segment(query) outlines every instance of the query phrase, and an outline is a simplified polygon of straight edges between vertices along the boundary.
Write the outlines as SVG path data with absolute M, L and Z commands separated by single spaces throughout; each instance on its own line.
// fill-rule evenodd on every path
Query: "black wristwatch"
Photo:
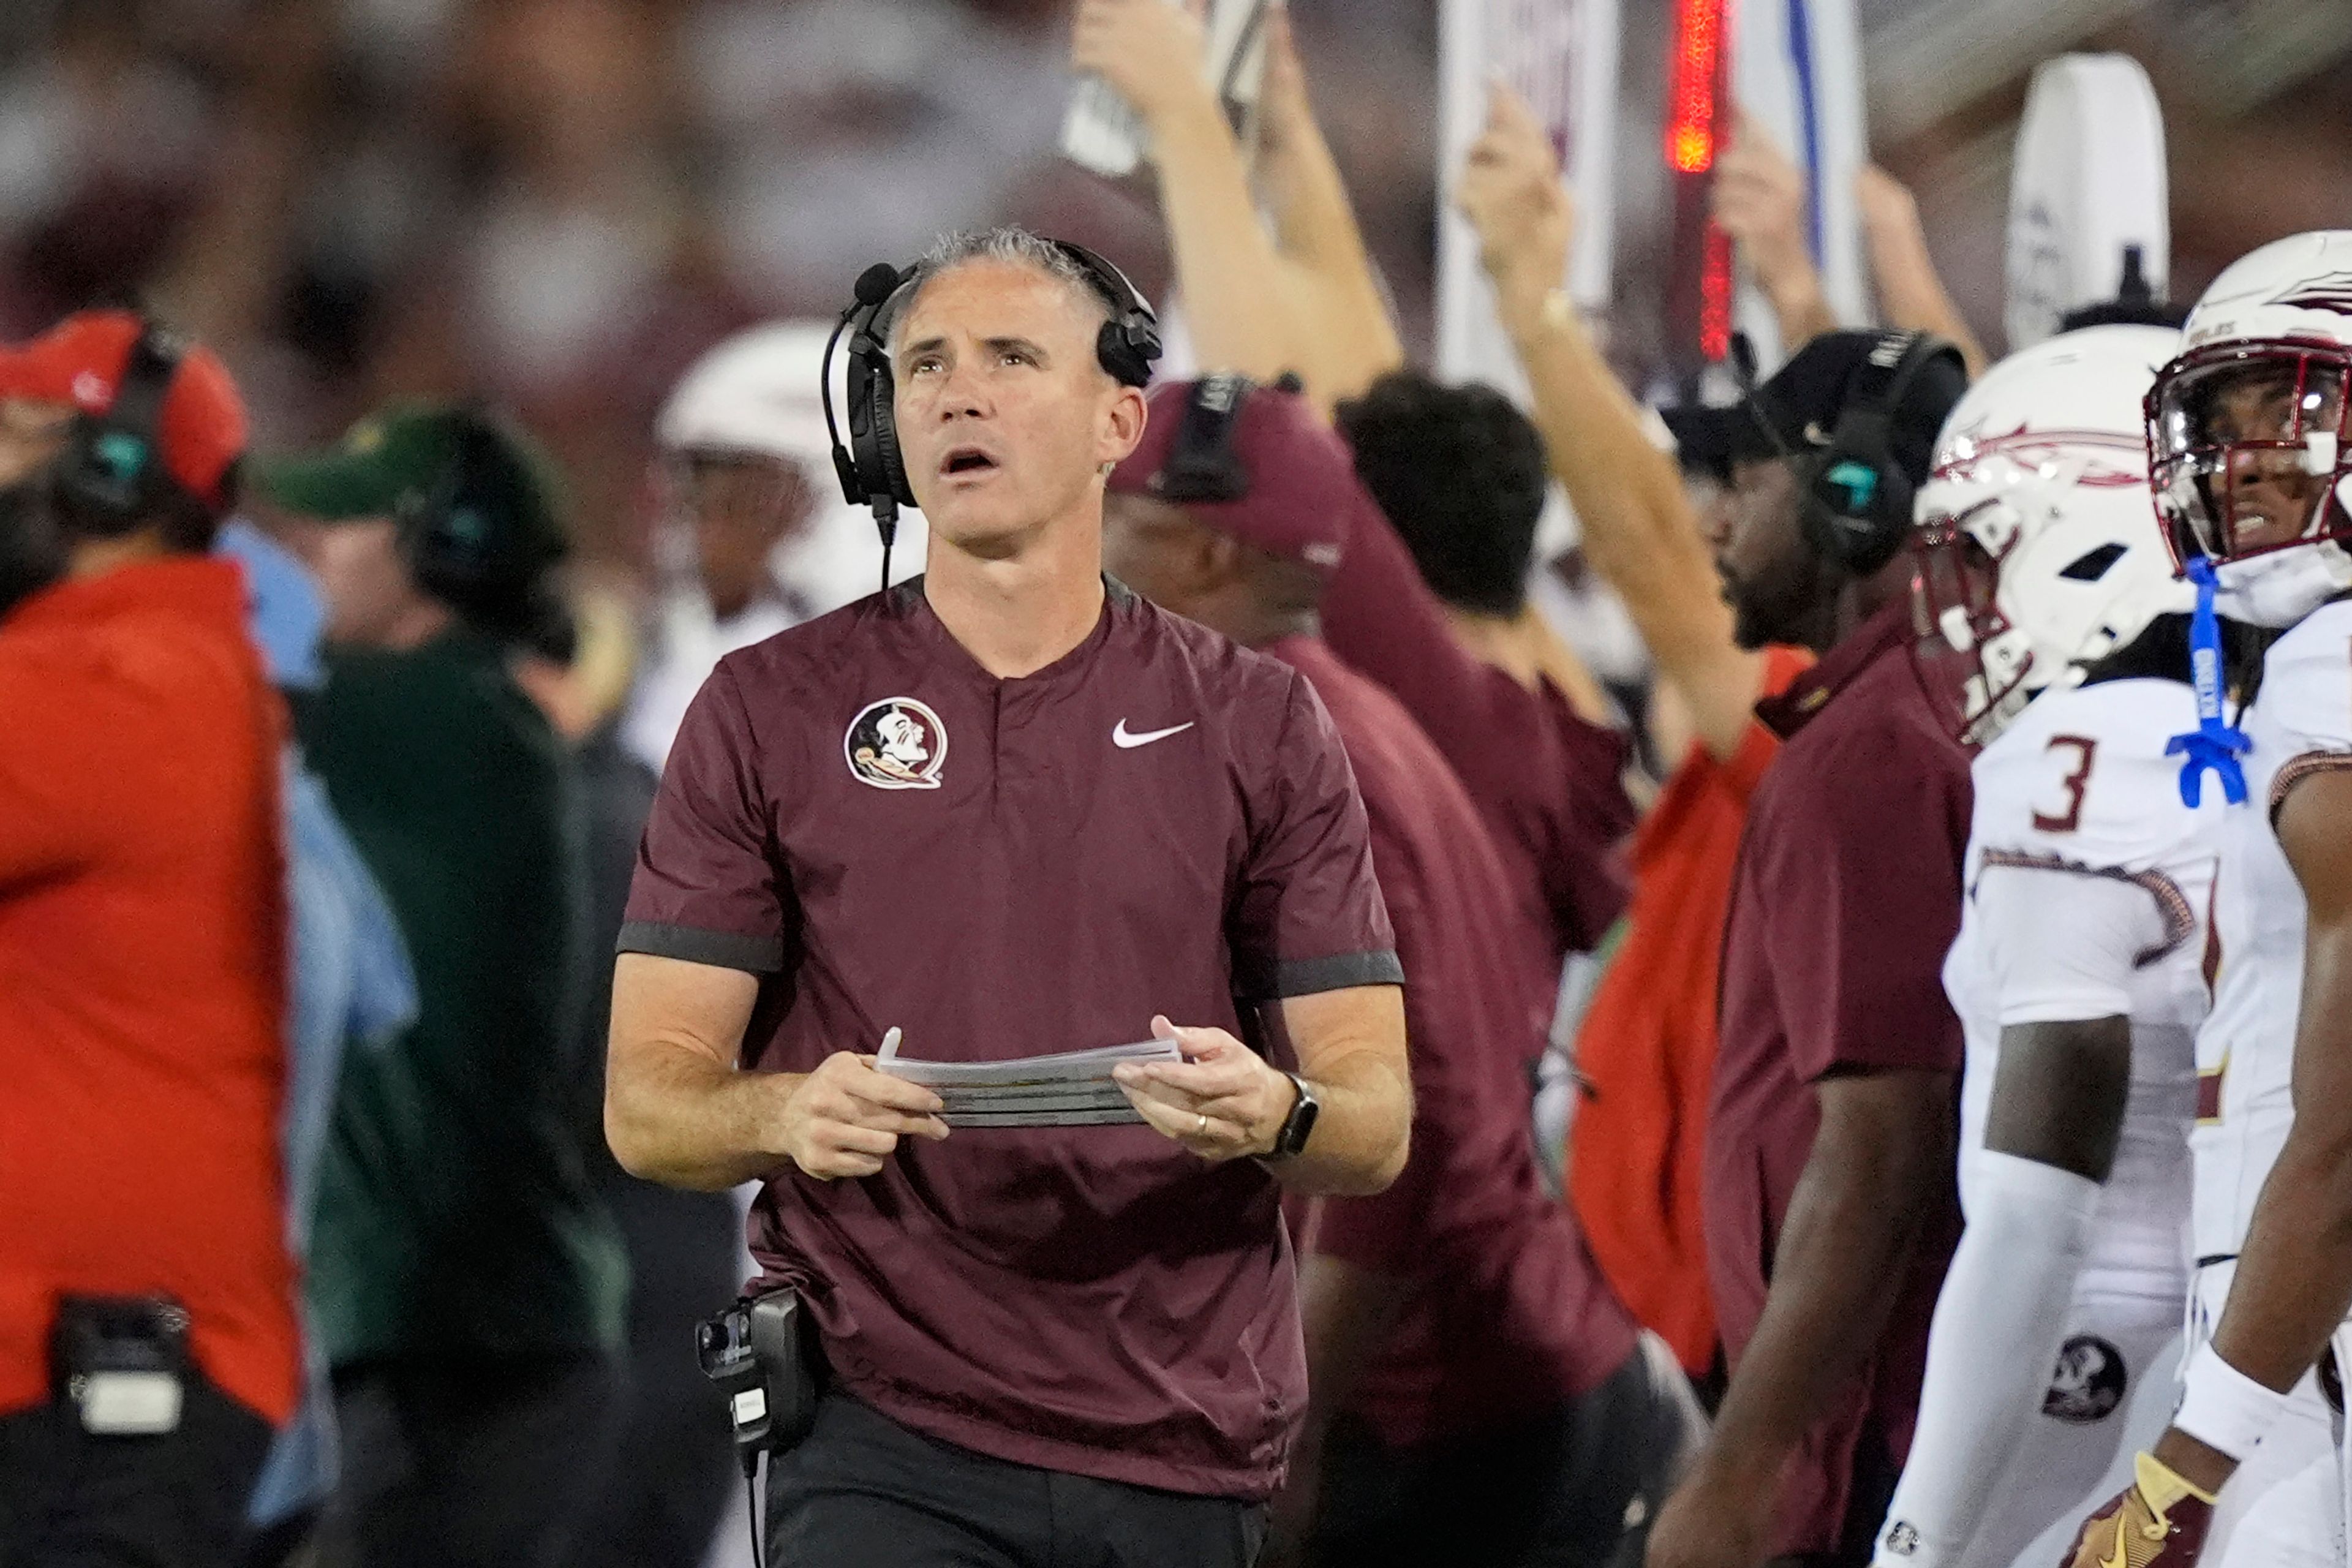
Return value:
M 1295 1102 L 1276 1135 L 1273 1148 L 1261 1158 L 1267 1161 L 1278 1161 L 1294 1157 L 1305 1149 L 1319 1114 L 1320 1104 L 1306 1080 L 1297 1074 L 1285 1072 L 1297 1092 Z

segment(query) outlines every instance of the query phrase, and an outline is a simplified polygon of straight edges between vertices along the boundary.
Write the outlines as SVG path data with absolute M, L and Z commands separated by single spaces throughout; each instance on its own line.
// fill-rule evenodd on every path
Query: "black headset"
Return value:
M 1873 574 L 1895 558 L 1914 525 L 1915 485 L 1891 448 L 1892 421 L 1916 379 L 1937 359 L 1948 358 L 1965 370 L 1958 348 L 1929 333 L 1907 331 L 1884 333 L 1849 380 L 1835 426 L 1825 447 L 1802 453 L 1792 451 L 1759 402 L 1751 350 L 1743 335 L 1734 340 L 1732 360 L 1748 411 L 1794 472 L 1799 490 L 1799 518 L 1805 537 L 1815 551 L 1857 577 Z
M 142 318 L 140 333 L 131 348 L 111 402 L 103 412 L 78 411 L 53 470 L 53 489 L 77 532 L 94 537 L 119 537 L 139 528 L 170 500 L 189 495 L 170 473 L 162 453 L 159 431 L 162 410 L 177 378 L 184 351 L 176 340 Z
M 821 395 L 833 446 L 834 463 L 849 504 L 872 508 L 884 548 L 883 581 L 886 591 L 898 507 L 915 505 L 898 438 L 894 416 L 895 384 L 887 341 L 888 320 L 897 302 L 924 274 L 920 265 L 901 269 L 880 262 L 859 275 L 853 305 L 844 311 L 827 344 L 821 376 Z M 1155 310 L 1125 274 L 1102 256 L 1072 241 L 1046 240 L 1082 270 L 1091 289 L 1111 307 L 1112 316 L 1098 330 L 1096 349 L 1102 369 L 1125 386 L 1142 387 L 1150 380 L 1152 365 L 1163 351 Z M 846 332 L 845 362 L 846 442 L 835 419 L 830 374 L 835 350 Z
M 555 558 L 548 551 L 519 542 L 518 531 L 503 520 L 533 502 L 526 491 L 530 482 L 486 410 L 466 406 L 454 418 L 456 445 L 432 486 L 401 495 L 392 507 L 399 548 L 421 588 L 444 600 L 480 611 L 492 612 L 534 585 Z
M 1191 388 L 1163 468 L 1147 481 L 1152 494 L 1170 502 L 1234 502 L 1248 496 L 1251 472 L 1233 443 L 1246 402 L 1257 391 L 1254 381 L 1236 373 L 1218 373 L 1201 377 Z

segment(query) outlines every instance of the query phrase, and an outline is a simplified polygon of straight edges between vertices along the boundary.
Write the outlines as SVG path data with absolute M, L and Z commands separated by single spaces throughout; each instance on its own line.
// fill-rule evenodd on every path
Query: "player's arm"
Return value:
M 1737 647 L 1705 540 L 1674 462 L 1651 443 L 1635 404 L 1621 385 L 1585 329 L 1559 294 L 1572 222 L 1550 144 L 1532 112 L 1506 89 L 1496 88 L 1486 132 L 1472 149 L 1458 188 L 1458 204 L 1477 232 L 1500 311 L 1529 380 L 1549 462 L 1579 516 L 1586 558 L 1621 597 L 1667 682 L 1681 695 L 1706 747 L 1720 761 L 1734 757 L 1748 732 L 1764 677 L 1762 658 Z
M 622 1167 L 641 1178 L 690 1190 L 717 1191 L 774 1174 L 788 1163 L 820 1180 L 877 1173 L 902 1135 L 943 1140 L 950 1131 L 937 1116 L 942 1103 L 928 1089 L 877 1071 L 866 1056 L 836 1051 L 810 1074 L 748 1072 L 734 1066 L 759 990 L 759 976 L 742 971 L 640 952 L 624 952 L 616 963 L 604 1111 L 607 1140 Z
M 1751 1568 L 1765 1559 L 1783 1470 L 1807 1431 L 1832 1409 L 1872 1356 L 1899 1291 L 1889 1286 L 1905 1276 L 1922 1215 L 1932 1213 L 1951 1157 L 1952 1079 L 1947 1072 L 1889 1070 L 1833 1075 L 1817 1084 L 1821 1124 L 1778 1239 L 1768 1302 L 1724 1400 L 1714 1435 L 1694 1470 L 1661 1515 L 1650 1542 L 1649 1568 Z
M 1879 1561 L 1930 1568 L 1962 1560 L 1975 1527 L 1986 1516 L 2021 1423 L 2040 1405 L 2064 1331 L 2065 1316 L 2126 1112 L 2130 1074 L 2129 983 L 2139 957 L 2172 939 L 2154 896 L 2133 881 L 2057 867 L 1992 864 L 1981 873 L 1976 895 L 1977 926 L 2004 1025 L 1982 1147 L 1962 1152 L 1969 1221 L 1937 1300 L 1913 1445 L 1888 1515 L 1914 1532 L 1898 1552 L 1882 1542 Z
M 1367 1195 L 1385 1190 L 1404 1167 L 1413 1105 L 1406 1060 L 1402 989 L 1392 984 L 1350 986 L 1285 997 L 1279 1004 L 1279 1018 L 1305 1081 L 1320 1106 L 1309 1139 L 1301 1152 L 1267 1164 L 1286 1187 L 1303 1194 Z M 1210 1162 L 1268 1156 L 1298 1097 L 1291 1079 L 1222 1028 L 1177 1026 L 1155 1017 L 1154 1035 L 1178 1039 L 1185 1060 L 1120 1065 L 1114 1074 L 1147 1122 Z
M 1970 378 L 1981 375 L 1989 364 L 1988 356 L 1945 289 L 1928 250 L 1911 191 L 1874 164 L 1864 166 L 1856 175 L 1856 195 L 1862 227 L 1882 309 L 1890 325 L 1929 332 L 1950 342 L 1961 351 Z
M 2142 1482 L 2162 1488 L 2173 1478 L 2210 1497 L 2228 1479 L 2352 1307 L 2352 843 L 2342 828 L 2352 817 L 2352 765 L 2315 772 L 2293 786 L 2275 814 L 2278 839 L 2305 894 L 2308 914 L 2305 974 L 2292 1069 L 2294 1121 L 2258 1201 L 2221 1322 L 2187 1370 L 2182 1408 L 2152 1453 L 2160 1473 Z M 2084 1550 L 2096 1551 L 2102 1524 L 2126 1496 L 2086 1526 Z
M 2294 1120 L 2257 1204 L 2220 1324 L 2185 1369 L 2182 1405 L 2151 1452 L 2138 1455 L 2135 1485 L 2094 1512 L 2076 1539 L 2075 1564 L 2099 1564 L 2119 1549 L 2118 1536 L 2146 1529 L 2167 1540 L 2161 1560 L 2168 1564 L 2195 1562 L 2216 1494 L 2262 1439 L 2352 1304 L 2352 847 L 2341 831 L 2352 805 L 2352 758 L 2347 765 L 2318 770 L 2294 784 L 2274 813 L 2276 833 L 2306 900 L 2305 970 L 2292 1068 Z
M 1202 365 L 1271 382 L 1297 363 L 1300 345 L 1286 303 L 1288 296 L 1273 243 L 1258 221 L 1240 152 L 1214 91 L 1202 79 L 1203 30 L 1193 7 L 1171 5 L 1164 0 L 1080 0 L 1074 25 L 1072 63 L 1076 69 L 1098 74 L 1126 99 L 1150 132 L 1166 226 L 1196 350 Z

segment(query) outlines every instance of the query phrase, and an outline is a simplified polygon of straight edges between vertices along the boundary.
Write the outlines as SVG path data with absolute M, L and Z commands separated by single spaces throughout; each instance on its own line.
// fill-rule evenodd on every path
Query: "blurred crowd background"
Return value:
M 22 339 L 75 306 L 141 296 L 225 353 L 254 405 L 259 451 L 324 438 L 390 395 L 488 395 L 516 409 L 570 473 L 585 554 L 619 566 L 650 564 L 644 480 L 652 415 L 677 374 L 711 343 L 752 320 L 834 313 L 862 266 L 911 256 L 941 229 L 1011 218 L 1104 248 L 1156 290 L 1168 268 L 1149 190 L 1110 185 L 1059 160 L 1054 136 L 1066 96 L 1067 5 L 1059 0 L 13 0 L 0 10 L 0 338 Z M 1916 193 L 1930 246 L 1957 301 L 1997 353 L 2009 149 L 2032 65 L 2067 47 L 2121 48 L 2147 65 L 2163 103 L 2171 148 L 2175 296 L 2187 299 L 2249 242 L 2331 222 L 2352 176 L 2352 8 L 2323 0 L 1862 0 L 1874 155 Z M 1432 0 L 1293 0 L 1317 103 L 1412 348 L 1427 345 L 1435 204 L 1436 8 Z M 1623 45 L 1629 115 L 1666 58 L 1667 5 L 1628 5 Z M 1624 247 L 1639 251 L 1644 226 L 1620 222 Z M 1620 146 L 1652 145 L 1644 121 Z

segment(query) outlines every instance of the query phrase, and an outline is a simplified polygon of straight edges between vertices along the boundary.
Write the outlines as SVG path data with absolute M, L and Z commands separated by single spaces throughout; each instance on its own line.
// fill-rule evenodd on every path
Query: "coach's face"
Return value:
M 1724 596 L 1735 611 L 1735 639 L 1742 647 L 1756 648 L 1773 643 L 1802 641 L 1801 629 L 1817 616 L 1825 594 L 1834 593 L 1839 574 L 1806 542 L 1800 520 L 1796 479 L 1787 461 L 1773 459 L 1735 462 L 1728 483 L 1709 510 L 1708 521 Z
M 1043 526 L 1072 514 L 1097 515 L 1104 474 L 1134 448 L 1144 426 L 1144 398 L 1103 371 L 1094 345 L 1104 310 L 1084 289 L 1021 264 L 990 261 L 964 262 L 923 287 L 900 329 L 895 362 L 897 421 L 909 484 L 934 539 L 982 556 L 1011 553 Z

